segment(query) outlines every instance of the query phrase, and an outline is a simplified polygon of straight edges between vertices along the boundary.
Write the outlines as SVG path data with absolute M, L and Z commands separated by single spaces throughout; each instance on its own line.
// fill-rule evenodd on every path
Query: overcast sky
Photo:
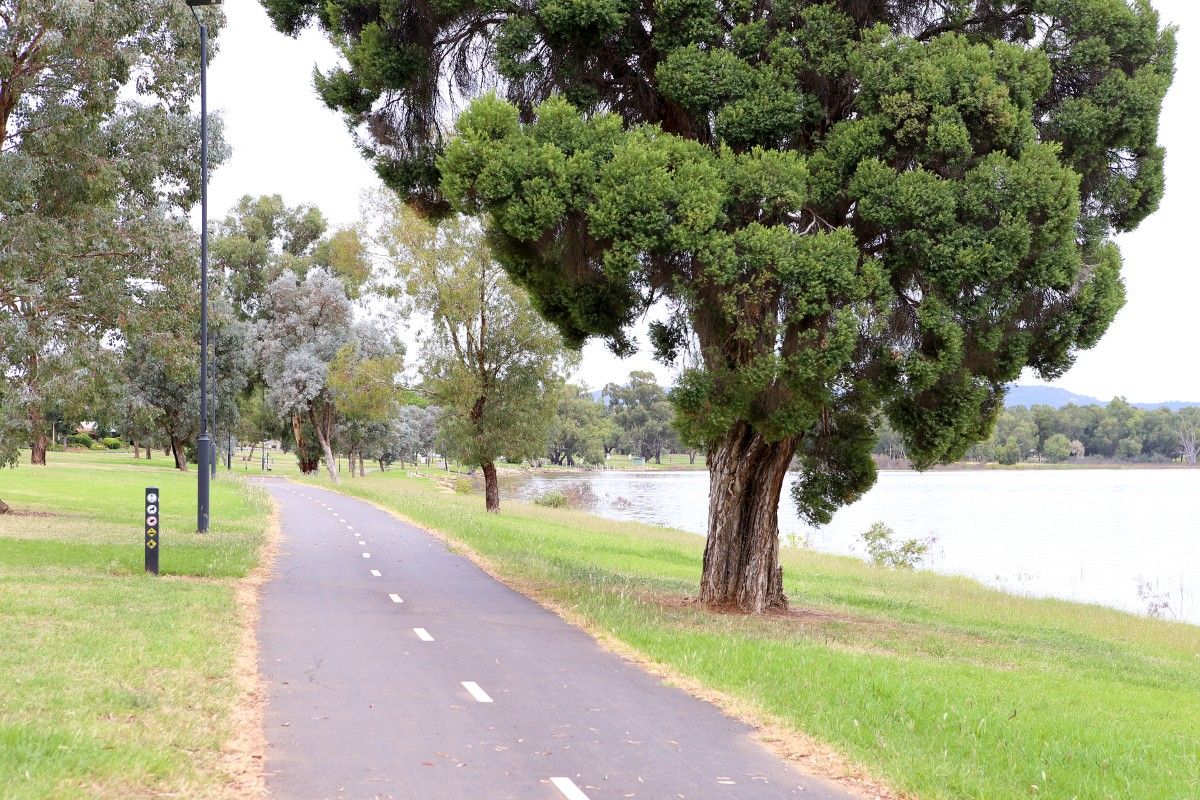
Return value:
M 1134 401 L 1200 400 L 1200 348 L 1196 347 L 1200 301 L 1200 261 L 1190 237 L 1200 204 L 1200 149 L 1196 143 L 1200 104 L 1200 4 L 1192 0 L 1153 0 L 1165 20 L 1180 27 L 1176 78 L 1164 106 L 1160 138 L 1167 149 L 1167 190 L 1160 210 L 1131 234 L 1120 237 L 1129 300 L 1099 346 L 1081 354 L 1075 366 L 1053 385 L 1105 399 L 1120 394 Z M 311 81 L 314 64 L 325 68 L 336 62 L 337 54 L 318 31 L 311 30 L 294 40 L 275 32 L 257 0 L 225 0 L 228 24 L 220 36 L 220 51 L 209 72 L 209 108 L 224 115 L 232 156 L 210 179 L 210 217 L 219 220 L 241 195 L 279 193 L 288 204 L 315 203 L 336 224 L 352 224 L 357 218 L 361 192 L 377 184 L 374 174 L 357 151 L 340 117 L 317 100 Z M 621 361 L 596 344 L 586 347 L 578 378 L 597 388 L 611 381 L 622 381 L 631 369 L 653 369 L 666 385 L 672 374 L 642 353 Z

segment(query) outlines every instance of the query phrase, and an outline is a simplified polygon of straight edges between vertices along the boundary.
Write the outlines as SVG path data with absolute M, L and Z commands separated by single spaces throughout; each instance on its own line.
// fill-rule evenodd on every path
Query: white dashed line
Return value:
M 430 635 L 426 629 L 418 627 L 413 629 L 414 632 L 420 640 L 427 642 L 431 642 L 435 639 Z
M 464 681 L 461 684 L 472 696 L 476 700 L 481 703 L 493 703 L 492 698 L 476 683 L 472 681 Z
M 589 800 L 586 794 L 576 786 L 576 785 L 570 778 L 564 777 L 551 777 L 551 782 L 567 800 Z
M 368 559 L 371 557 L 369 552 L 364 552 L 363 551 L 362 556 L 364 559 Z
M 375 569 L 372 569 L 370 572 L 372 576 L 377 577 L 381 577 L 381 572 Z
M 393 603 L 398 604 L 403 603 L 403 601 L 397 594 L 391 593 L 389 597 Z

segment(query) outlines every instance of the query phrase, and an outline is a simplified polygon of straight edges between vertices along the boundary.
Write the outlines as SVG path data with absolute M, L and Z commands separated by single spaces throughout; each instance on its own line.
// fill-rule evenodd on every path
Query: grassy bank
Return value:
M 230 713 L 237 691 L 233 671 L 239 628 L 235 584 L 256 562 L 270 511 L 264 494 L 228 478 L 213 483 L 214 524 L 208 537 L 195 535 L 195 475 L 174 472 L 168 459 L 137 462 L 127 455 L 97 452 L 74 454 L 51 453 L 49 467 L 0 470 L 0 496 L 16 513 L 0 516 L 0 740 L 0 795 L 9 800 L 44 798 L 219 797 L 227 792 L 228 776 L 221 764 L 220 749 L 233 730 Z M 142 492 L 148 484 L 160 487 L 162 498 L 161 578 L 146 577 L 142 570 Z
M 704 613 L 687 602 L 699 581 L 701 537 L 661 528 L 603 520 L 580 513 L 508 503 L 499 515 L 485 515 L 480 497 L 448 493 L 430 476 L 413 477 L 398 470 L 343 482 L 342 491 L 379 503 L 469 546 L 508 578 L 567 609 L 571 615 L 669 669 L 739 701 L 759 718 L 826 743 L 909 797 L 924 798 L 1041 798 L 1189 800 L 1200 796 L 1200 628 L 1132 616 L 1099 607 L 1011 596 L 962 578 L 881 570 L 848 558 L 789 548 L 784 554 L 785 580 L 794 611 L 789 616 L 760 619 Z

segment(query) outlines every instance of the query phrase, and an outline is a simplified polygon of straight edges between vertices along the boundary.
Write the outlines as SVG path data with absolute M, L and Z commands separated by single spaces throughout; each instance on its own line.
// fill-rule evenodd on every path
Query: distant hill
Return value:
M 1059 408 L 1070 404 L 1081 405 L 1106 405 L 1109 401 L 1074 393 L 1058 387 L 1035 385 L 1018 385 L 1010 387 L 1004 403 L 1008 407 L 1043 405 Z M 1151 403 L 1130 403 L 1135 407 L 1145 409 L 1169 408 L 1174 411 L 1184 407 L 1200 406 L 1200 401 L 1164 401 Z

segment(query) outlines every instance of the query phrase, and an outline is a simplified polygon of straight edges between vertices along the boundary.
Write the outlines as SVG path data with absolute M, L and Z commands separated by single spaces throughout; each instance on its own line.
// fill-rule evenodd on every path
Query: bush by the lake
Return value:
M 554 508 L 565 508 L 569 506 L 567 496 L 561 492 L 555 491 L 547 492 L 533 499 L 534 504 L 545 507 Z
M 881 522 L 875 522 L 862 536 L 870 559 L 874 565 L 898 569 L 913 569 L 923 561 L 931 545 L 931 540 L 922 541 L 915 539 L 908 539 L 898 543 L 895 539 L 895 531 Z
M 547 492 L 532 500 L 537 505 L 555 508 L 564 508 L 587 509 L 595 505 L 598 499 L 590 484 L 584 480 L 561 485 L 559 489 Z

